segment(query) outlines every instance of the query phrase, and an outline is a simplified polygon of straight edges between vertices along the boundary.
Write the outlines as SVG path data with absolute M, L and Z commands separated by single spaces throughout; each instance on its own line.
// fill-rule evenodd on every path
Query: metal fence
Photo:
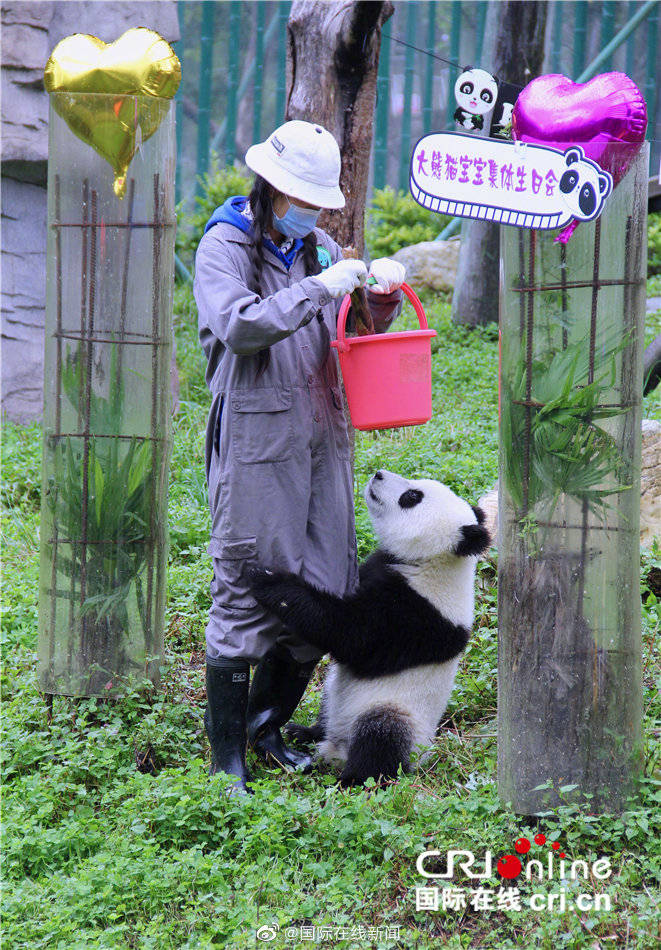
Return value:
M 266 137 L 284 119 L 286 84 L 286 24 L 291 4 L 288 0 L 240 2 L 180 0 L 178 7 L 182 39 L 176 46 L 183 68 L 183 80 L 177 95 L 178 199 L 190 199 L 200 187 L 199 178 L 211 168 L 213 160 L 222 165 L 242 160 L 249 145 Z M 409 159 L 413 143 L 424 133 L 451 127 L 454 109 L 453 88 L 459 65 L 483 63 L 488 3 L 484 0 L 413 0 L 395 3 L 395 15 L 384 26 L 378 75 L 371 186 L 407 189 Z M 657 84 L 660 57 L 658 24 L 660 3 L 556 0 L 549 4 L 544 72 L 562 73 L 577 80 L 602 52 L 596 71 L 623 70 L 636 81 L 646 97 L 650 119 L 648 136 L 652 141 L 651 168 L 658 168 L 661 157 L 661 112 Z M 624 28 L 631 30 L 621 43 Z

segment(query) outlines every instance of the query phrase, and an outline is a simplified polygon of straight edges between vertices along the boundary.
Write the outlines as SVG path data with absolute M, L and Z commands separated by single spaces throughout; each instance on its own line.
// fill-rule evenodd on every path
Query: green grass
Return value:
M 400 925 L 400 939 L 330 939 L 316 945 L 340 947 L 431 947 L 540 948 L 656 947 L 661 789 L 658 779 L 658 602 L 645 583 L 651 568 L 661 568 L 659 549 L 642 558 L 646 759 L 645 777 L 623 817 L 589 815 L 568 804 L 535 822 L 517 817 L 499 803 L 496 784 L 496 710 L 497 618 L 494 556 L 480 566 L 475 628 L 433 756 L 421 771 L 379 791 L 339 791 L 330 772 L 292 778 L 250 761 L 258 780 L 256 794 L 247 800 L 222 795 L 223 779 L 208 780 L 208 747 L 203 727 L 204 628 L 209 601 L 210 562 L 205 552 L 209 525 L 205 494 L 203 448 L 208 397 L 190 290 L 177 288 L 176 315 L 182 404 L 175 421 L 170 496 L 171 543 L 164 681 L 157 691 L 146 685 L 119 701 L 55 699 L 51 726 L 35 679 L 40 487 L 40 428 L 3 427 L 3 543 L 2 714 L 4 887 L 3 916 L 4 948 L 153 947 L 158 948 L 255 947 L 257 927 L 278 923 L 281 932 L 271 947 L 311 945 L 285 936 L 287 926 L 368 927 Z M 439 332 L 434 345 L 434 419 L 424 427 L 381 434 L 360 433 L 356 441 L 356 504 L 360 556 L 374 544 L 361 494 L 366 478 L 379 466 L 407 475 L 440 478 L 473 503 L 497 478 L 497 337 L 492 327 L 474 332 L 451 325 L 447 301 L 427 297 L 428 322 Z M 589 893 L 604 889 L 613 899 L 612 912 L 415 911 L 414 887 L 423 884 L 414 865 L 421 850 L 459 848 L 507 854 L 519 836 L 531 837 L 539 828 L 574 858 L 610 857 L 615 872 L 605 886 L 591 879 L 581 889 Z M 321 674 L 316 673 L 298 715 L 308 722 L 317 709 Z M 148 751 L 156 767 L 153 776 L 136 770 L 136 755 Z

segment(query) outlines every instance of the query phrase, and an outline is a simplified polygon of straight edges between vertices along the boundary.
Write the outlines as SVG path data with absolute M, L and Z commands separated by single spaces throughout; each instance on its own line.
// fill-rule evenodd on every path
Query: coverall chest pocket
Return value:
M 233 392 L 230 399 L 231 425 L 233 452 L 235 459 L 242 463 L 253 463 L 283 461 L 292 456 L 294 436 L 291 392 L 272 388 L 264 388 L 249 391 Z

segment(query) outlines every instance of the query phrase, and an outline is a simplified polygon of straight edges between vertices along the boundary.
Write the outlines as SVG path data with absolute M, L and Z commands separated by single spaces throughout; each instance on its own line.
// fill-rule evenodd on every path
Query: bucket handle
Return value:
M 346 341 L 345 333 L 346 321 L 351 303 L 350 295 L 347 294 L 343 299 L 338 315 L 337 326 L 337 347 L 339 351 L 345 352 L 349 350 L 349 345 Z M 408 298 L 411 303 L 418 318 L 421 329 L 428 329 L 428 326 L 425 313 L 419 298 L 408 284 L 402 282 L 401 289 Z

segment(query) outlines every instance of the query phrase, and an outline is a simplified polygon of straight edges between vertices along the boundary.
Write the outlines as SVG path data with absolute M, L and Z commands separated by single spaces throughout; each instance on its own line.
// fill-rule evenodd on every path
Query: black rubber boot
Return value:
M 220 771 L 237 776 L 235 784 L 236 789 L 247 793 L 246 783 L 252 780 L 246 769 L 246 712 L 248 700 L 250 667 L 246 661 L 220 658 L 210 661 L 207 656 L 206 675 L 207 704 L 204 720 L 212 754 L 211 776 Z
M 308 772 L 312 767 L 312 756 L 284 744 L 280 729 L 289 720 L 302 697 L 317 662 L 301 665 L 295 660 L 286 648 L 276 643 L 259 662 L 254 670 L 248 703 L 247 722 L 248 741 L 257 754 L 268 762 L 273 761 L 288 771 Z

